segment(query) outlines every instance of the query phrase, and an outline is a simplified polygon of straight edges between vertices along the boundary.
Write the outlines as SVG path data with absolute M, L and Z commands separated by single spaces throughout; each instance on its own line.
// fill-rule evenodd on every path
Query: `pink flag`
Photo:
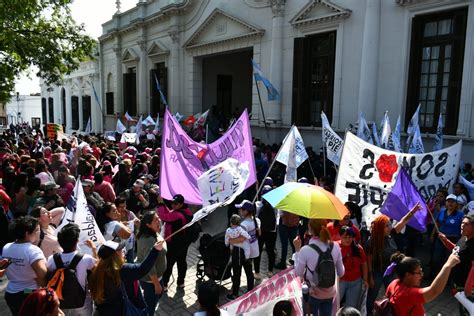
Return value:
M 167 109 L 165 112 L 162 135 L 161 169 L 160 174 L 160 182 L 161 196 L 166 199 L 171 199 L 176 194 L 181 194 L 184 196 L 186 203 L 200 205 L 202 202 L 197 183 L 197 179 L 207 170 L 231 157 L 242 163 L 249 162 L 250 175 L 245 187 L 247 188 L 256 182 L 256 172 L 248 114 L 246 109 L 241 116 L 231 128 L 220 138 L 211 144 L 203 144 L 193 141 L 186 133 L 170 112 Z

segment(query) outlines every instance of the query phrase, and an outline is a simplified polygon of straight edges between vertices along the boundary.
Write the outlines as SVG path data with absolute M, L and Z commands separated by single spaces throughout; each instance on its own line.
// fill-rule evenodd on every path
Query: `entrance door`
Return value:
M 217 107 L 222 110 L 224 117 L 229 118 L 232 112 L 232 75 L 217 75 L 217 95 L 216 99 L 217 103 Z

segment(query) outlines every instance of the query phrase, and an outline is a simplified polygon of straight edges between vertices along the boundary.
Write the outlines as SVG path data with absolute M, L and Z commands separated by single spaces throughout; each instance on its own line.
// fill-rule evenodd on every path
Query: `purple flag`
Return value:
M 422 208 L 422 209 L 416 212 L 413 218 L 406 224 L 421 232 L 426 231 L 426 221 L 428 214 L 428 209 L 426 203 L 420 194 L 407 173 L 402 167 L 400 170 L 395 183 L 382 206 L 380 212 L 399 222 L 403 216 L 405 216 L 418 202 Z
M 186 133 L 170 112 L 166 109 L 164 117 L 164 121 L 162 135 L 162 143 L 160 179 L 160 184 L 161 196 L 166 199 L 171 199 L 176 194 L 181 194 L 184 196 L 186 203 L 198 205 L 202 204 L 202 199 L 197 184 L 197 180 L 201 175 L 212 167 L 224 161 L 228 158 L 233 158 L 237 160 L 241 163 L 248 162 L 250 173 L 245 188 L 247 188 L 256 182 L 256 172 L 249 120 L 247 110 L 244 111 L 240 117 L 228 131 L 220 138 L 211 144 L 203 144 L 193 141 Z

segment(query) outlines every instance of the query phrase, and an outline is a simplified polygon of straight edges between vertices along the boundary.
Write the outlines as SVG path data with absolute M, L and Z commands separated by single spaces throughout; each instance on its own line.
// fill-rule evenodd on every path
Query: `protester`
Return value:
M 383 283 L 386 288 L 395 277 L 392 275 L 383 275 L 390 263 L 390 258 L 397 250 L 397 246 L 394 240 L 393 236 L 401 232 L 408 222 L 421 207 L 418 203 L 401 219 L 401 220 L 392 227 L 390 220 L 386 215 L 381 215 L 375 218 L 372 224 L 371 235 L 368 241 L 367 252 L 368 274 L 368 279 L 369 287 L 367 297 L 367 312 L 371 313 L 373 309 L 375 300 L 377 297 Z
M 430 286 L 423 288 L 419 287 L 422 281 L 423 273 L 421 266 L 421 262 L 416 258 L 408 257 L 399 253 L 392 256 L 392 261 L 395 266 L 394 270 L 398 278 L 390 283 L 386 291 L 386 296 L 389 298 L 396 315 L 400 315 L 423 316 L 425 313 L 423 305 L 435 299 L 442 293 L 446 285 L 452 268 L 460 262 L 459 257 L 455 254 L 450 255 L 443 267 Z
M 350 212 L 341 220 L 334 220 L 333 222 L 329 222 L 327 226 L 327 228 L 329 231 L 331 235 L 331 239 L 334 241 L 338 241 L 342 238 L 341 237 L 339 233 L 342 227 L 345 226 L 351 227 L 352 230 L 354 234 L 354 238 L 357 243 L 360 243 L 361 239 L 361 235 L 359 230 L 355 225 L 354 226 L 351 220 L 351 214 Z
M 140 221 L 135 214 L 127 209 L 125 198 L 119 197 L 115 199 L 114 203 L 116 207 L 119 214 L 119 221 L 124 225 L 130 230 L 130 236 L 126 240 L 126 258 L 128 263 L 133 263 L 135 258 L 135 229 L 140 225 Z
M 24 301 L 18 314 L 20 316 L 61 316 L 65 315 L 63 311 L 59 308 L 60 306 L 59 299 L 57 295 L 53 289 L 47 288 L 43 288 L 36 290 L 29 295 L 27 297 Z
M 300 219 L 297 215 L 285 211 L 281 211 L 279 226 L 278 224 L 278 231 L 280 239 L 281 245 L 281 258 L 279 263 L 275 267 L 281 270 L 286 269 L 287 265 L 287 258 L 288 244 L 289 242 L 294 254 L 295 250 L 292 242 L 298 234 L 298 226 Z
M 79 241 L 80 229 L 77 224 L 66 224 L 58 233 L 57 239 L 64 252 L 55 254 L 49 257 L 47 263 L 47 267 L 48 271 L 51 275 L 57 271 L 61 267 L 70 267 L 74 265 L 75 274 L 74 276 L 81 288 L 77 288 L 73 293 L 67 293 L 64 288 L 71 289 L 75 286 L 65 282 L 72 282 L 64 277 L 64 271 L 63 273 L 64 282 L 61 286 L 62 290 L 62 298 L 67 305 L 71 306 L 76 302 L 76 298 L 84 298 L 80 307 L 66 309 L 61 302 L 61 307 L 65 315 L 72 316 L 92 315 L 93 311 L 92 301 L 87 282 L 87 276 L 93 269 L 97 263 L 96 259 L 97 255 L 95 246 L 93 242 L 89 240 L 86 243 L 92 250 L 94 257 L 87 254 L 79 254 L 77 248 Z M 55 288 L 51 281 L 48 286 Z M 59 268 L 57 264 L 61 264 Z
M 244 260 L 250 259 L 250 245 L 249 241 L 251 237 L 247 232 L 241 225 L 241 219 L 239 215 L 233 214 L 230 219 L 230 223 L 231 227 L 227 228 L 225 234 L 225 245 L 230 247 L 232 254 L 235 248 L 241 248 L 236 250 L 238 252 L 243 253 Z M 229 240 L 238 238 L 243 237 L 246 239 L 240 243 L 229 244 Z M 241 255 L 243 254 L 238 254 Z
M 58 191 L 57 191 L 59 187 L 56 183 L 52 182 L 48 182 L 43 185 L 43 195 L 37 199 L 34 205 L 35 206 L 43 206 L 47 209 L 50 210 L 57 207 L 64 207 L 65 205 L 64 201 L 62 199 L 58 194 Z
M 123 250 L 125 246 L 123 242 L 119 243 L 108 240 L 100 247 L 98 252 L 99 260 L 90 277 L 90 287 L 93 299 L 96 305 L 96 311 L 99 316 L 120 315 L 124 315 L 124 303 L 126 298 L 140 310 L 145 310 L 146 306 L 140 288 L 137 281 L 143 277 L 149 272 L 162 249 L 162 243 L 156 243 L 150 250 L 149 254 L 143 262 L 134 264 L 130 263 L 124 263 L 124 257 Z
M 164 237 L 167 241 L 168 246 L 166 255 L 167 261 L 167 268 L 163 276 L 163 290 L 167 292 L 168 284 L 175 262 L 177 265 L 178 272 L 177 285 L 178 289 L 183 289 L 186 275 L 187 267 L 186 259 L 188 248 L 190 244 L 186 237 L 186 229 L 181 230 L 183 226 L 190 222 L 192 215 L 191 211 L 186 207 L 183 196 L 179 194 L 176 194 L 171 202 L 172 209 L 170 210 L 162 203 L 158 208 L 159 217 L 165 224 L 165 230 Z
M 2 257 L 8 259 L 10 263 L 7 269 L 6 274 L 9 281 L 5 291 L 5 300 L 13 316 L 18 315 L 22 303 L 31 292 L 41 286 L 45 286 L 46 268 L 46 261 L 43 253 L 40 248 L 33 244 L 39 239 L 40 228 L 38 220 L 29 216 L 25 216 L 17 218 L 13 223 L 11 229 L 15 242 L 6 244 L 3 249 Z
M 115 205 L 111 203 L 105 203 L 103 207 L 99 211 L 97 215 L 97 223 L 106 240 L 113 240 L 115 241 L 126 240 L 131 237 L 131 232 L 129 228 L 120 221 L 120 215 Z
M 139 216 L 149 205 L 149 197 L 147 191 L 143 190 L 144 184 L 143 180 L 138 179 L 134 183 L 132 189 L 127 189 L 120 194 L 120 197 L 122 197 L 126 200 L 127 208 L 128 210 L 132 211 L 135 215 Z
M 291 302 L 287 300 L 283 300 L 285 301 L 280 301 L 276 303 L 273 309 L 273 316 L 292 316 L 296 315 L 296 312 Z
M 338 234 L 338 235 L 342 236 L 338 242 L 341 250 L 345 271 L 344 275 L 340 278 L 339 285 L 339 295 L 345 306 L 353 307 L 359 309 L 360 309 L 360 299 L 363 287 L 368 289 L 368 276 L 367 259 L 363 249 L 355 240 L 354 226 L 342 226 Z
M 116 196 L 112 186 L 109 182 L 105 181 L 104 180 L 104 175 L 101 173 L 96 173 L 94 176 L 94 186 L 93 191 L 100 195 L 104 202 L 107 202 L 114 203 Z
M 46 259 L 52 254 L 61 252 L 61 248 L 59 245 L 55 231 L 65 213 L 65 209 L 61 207 L 54 209 L 50 211 L 45 208 L 41 206 L 37 206 L 31 211 L 30 215 L 38 220 L 40 225 L 40 232 L 39 239 L 37 245 L 43 252 Z
M 197 298 L 200 312 L 194 313 L 194 316 L 211 316 L 228 315 L 228 313 L 222 310 L 219 310 L 218 306 L 219 302 L 219 290 L 217 286 L 213 280 L 209 280 L 202 283 L 198 286 L 198 293 Z
M 311 219 L 308 224 L 309 231 L 312 236 L 308 245 L 302 246 L 302 241 L 298 235 L 293 242 L 296 250 L 295 257 L 295 274 L 304 279 L 308 287 L 308 292 L 303 294 L 303 309 L 305 313 L 311 313 L 312 315 L 329 316 L 332 314 L 333 298 L 336 297 L 336 283 L 335 276 L 342 277 L 345 272 L 341 250 L 338 244 L 331 241 L 330 234 L 326 226 L 328 221 L 319 219 Z M 322 268 L 321 262 L 325 262 L 325 268 Z M 309 304 L 309 312 L 305 305 Z M 320 260 L 321 257 L 326 260 Z
M 153 266 L 146 276 L 140 279 L 140 284 L 144 293 L 144 298 L 150 316 L 154 315 L 156 306 L 163 292 L 163 288 L 161 279 L 166 269 L 167 265 L 166 259 L 167 247 L 166 243 L 159 233 L 161 228 L 161 223 L 159 218 L 155 211 L 148 211 L 144 213 L 140 223 L 140 228 L 137 237 L 137 262 L 141 262 L 145 260 L 150 248 L 156 243 L 161 242 L 163 246 Z
M 340 308 L 336 314 L 336 316 L 360 316 L 361 314 L 358 310 L 352 307 L 348 307 L 346 306 L 341 308 Z

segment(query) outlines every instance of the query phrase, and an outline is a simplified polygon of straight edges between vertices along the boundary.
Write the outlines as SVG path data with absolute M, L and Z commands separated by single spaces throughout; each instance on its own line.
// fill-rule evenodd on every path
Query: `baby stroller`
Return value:
M 206 276 L 215 281 L 219 281 L 221 283 L 231 277 L 230 252 L 229 248 L 225 244 L 224 240 L 225 232 L 221 232 L 213 236 L 209 234 L 203 234 L 200 239 L 198 262 L 197 261 L 196 276 L 200 281 Z

